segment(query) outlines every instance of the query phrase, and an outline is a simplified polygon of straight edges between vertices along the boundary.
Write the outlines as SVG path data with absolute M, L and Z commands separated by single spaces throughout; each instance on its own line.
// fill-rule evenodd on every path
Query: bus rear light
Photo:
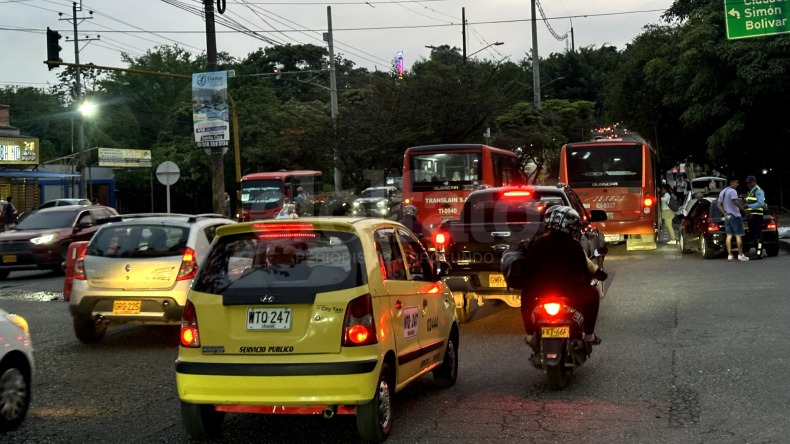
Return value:
M 654 201 L 652 197 L 646 197 L 643 202 L 644 206 L 646 207 L 650 207 L 653 205 Z
M 438 232 L 435 236 L 434 242 L 436 246 L 436 247 L 440 247 L 442 248 L 446 247 L 449 242 L 449 234 L 442 232 Z

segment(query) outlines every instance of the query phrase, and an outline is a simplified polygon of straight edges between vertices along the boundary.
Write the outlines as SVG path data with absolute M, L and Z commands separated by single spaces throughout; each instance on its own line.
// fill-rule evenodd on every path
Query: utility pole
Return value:
M 462 7 L 462 48 L 463 62 L 466 63 L 467 61 L 467 45 L 466 30 L 465 7 Z
M 533 46 L 532 48 L 533 78 L 534 105 L 536 109 L 540 109 L 541 105 L 540 78 L 537 33 L 536 6 L 536 0 L 531 0 L 532 28 L 532 36 Z
M 85 171 L 86 167 L 84 129 L 84 117 L 81 112 L 78 112 L 77 140 L 79 152 L 78 166 L 80 171 L 80 191 L 79 196 L 82 198 L 87 198 L 87 191 Z M 73 26 L 74 42 L 75 64 L 79 65 L 79 41 L 86 41 L 95 40 L 87 37 L 84 39 L 80 40 L 78 36 L 78 25 L 84 20 L 91 19 L 92 17 L 84 17 L 77 18 L 77 12 L 82 10 L 81 3 L 79 7 L 76 2 L 72 2 L 72 19 L 62 18 L 58 19 L 71 22 Z M 81 71 L 78 65 L 75 71 L 75 103 L 78 108 L 81 104 L 82 93 L 81 86 Z
M 223 152 L 226 147 L 213 147 L 208 148 L 211 161 L 212 183 L 213 208 L 215 213 L 220 214 L 225 214 L 224 203 L 224 191 L 225 193 Z M 203 0 L 206 25 L 207 57 L 207 71 L 212 72 L 217 70 L 217 52 L 215 28 L 213 0 Z
M 333 128 L 332 142 L 334 165 L 334 180 L 335 192 L 342 191 L 342 175 L 341 171 L 338 167 L 339 161 L 337 135 L 337 123 L 338 105 L 336 75 L 336 68 L 334 51 L 333 46 L 333 34 L 332 25 L 331 6 L 327 6 L 328 32 L 324 34 L 324 40 L 328 42 L 329 59 L 330 65 L 330 98 L 331 116 Z

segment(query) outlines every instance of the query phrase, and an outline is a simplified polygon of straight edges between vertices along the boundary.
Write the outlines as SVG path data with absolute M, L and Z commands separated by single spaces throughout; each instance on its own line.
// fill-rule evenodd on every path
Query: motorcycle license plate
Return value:
M 507 285 L 503 275 L 501 274 L 493 273 L 489 275 L 489 287 L 507 287 Z
M 569 338 L 570 334 L 569 330 L 569 326 L 559 326 L 555 327 L 542 327 L 541 336 L 543 338 Z

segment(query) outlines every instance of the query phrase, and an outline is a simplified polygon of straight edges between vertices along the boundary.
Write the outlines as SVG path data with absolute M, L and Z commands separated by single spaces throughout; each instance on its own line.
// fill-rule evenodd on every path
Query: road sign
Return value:
M 176 183 L 180 176 L 180 169 L 174 162 L 168 161 L 163 162 L 157 167 L 156 174 L 158 181 L 166 186 L 166 197 L 167 213 L 171 213 L 170 186 Z
M 786 33 L 790 33 L 790 2 L 783 0 L 725 0 L 724 6 L 728 39 L 739 39 L 766 36 Z

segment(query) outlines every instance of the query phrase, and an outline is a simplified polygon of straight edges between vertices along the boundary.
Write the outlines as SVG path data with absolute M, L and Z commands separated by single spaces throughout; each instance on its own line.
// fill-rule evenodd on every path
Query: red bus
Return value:
M 656 189 L 655 151 L 644 141 L 626 141 L 619 139 L 603 139 L 595 141 L 572 143 L 563 146 L 560 155 L 559 180 L 570 185 L 581 199 L 585 208 L 607 211 L 607 221 L 596 223 L 606 237 L 606 241 L 616 243 L 626 241 L 628 250 L 649 249 L 656 249 L 655 238 L 660 217 L 656 200 Z
M 247 221 L 274 218 L 282 208 L 285 200 L 296 198 L 298 188 L 302 187 L 311 200 L 323 198 L 322 171 L 302 170 L 284 171 L 254 173 L 246 175 L 241 178 L 241 206 L 240 221 Z
M 526 176 L 515 152 L 479 144 L 445 144 L 411 147 L 405 151 L 402 184 L 403 206 L 414 205 L 418 210 L 417 218 L 426 228 L 433 230 L 444 220 L 457 219 L 464 202 L 473 190 L 485 187 L 526 184 Z

